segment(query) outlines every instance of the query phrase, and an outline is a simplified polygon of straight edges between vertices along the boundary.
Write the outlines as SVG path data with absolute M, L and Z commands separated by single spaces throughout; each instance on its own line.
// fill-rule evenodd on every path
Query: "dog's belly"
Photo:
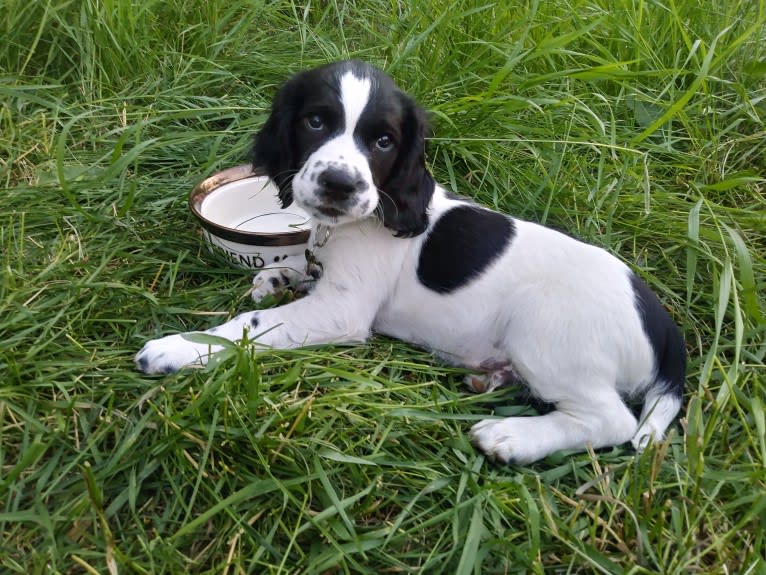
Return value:
M 504 334 L 500 319 L 497 315 L 484 314 L 475 306 L 464 308 L 454 302 L 449 302 L 449 298 L 425 298 L 412 300 L 395 300 L 384 307 L 378 315 L 373 327 L 375 332 L 408 342 L 432 351 L 450 363 L 480 369 L 482 365 L 493 363 L 501 364 L 508 361 L 508 349 L 502 349 Z

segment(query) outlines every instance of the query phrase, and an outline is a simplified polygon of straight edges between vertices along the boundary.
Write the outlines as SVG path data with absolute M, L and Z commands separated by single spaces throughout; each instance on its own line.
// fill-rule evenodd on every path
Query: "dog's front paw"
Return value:
M 502 419 L 489 419 L 483 420 L 473 426 L 470 432 L 470 438 L 473 444 L 490 458 L 498 462 L 522 464 L 533 462 L 544 457 L 547 453 L 539 449 L 536 439 L 535 428 L 534 418 L 520 417 L 513 417 Z
M 257 302 L 270 295 L 275 295 L 280 293 L 287 289 L 291 284 L 292 279 L 291 274 L 292 270 L 285 268 L 265 268 L 253 277 L 253 283 L 250 294 L 253 300 Z
M 307 261 L 305 256 L 290 256 L 278 262 L 267 266 L 255 275 L 250 294 L 255 301 L 259 301 L 270 295 L 276 295 L 287 289 L 291 289 L 301 293 L 306 293 L 310 291 L 315 283 L 321 276 L 321 264 L 315 260 Z
M 185 366 L 194 365 L 205 365 L 210 354 L 218 350 L 221 346 L 213 346 L 194 343 L 184 338 L 182 334 L 176 334 L 147 342 L 136 356 L 135 361 L 137 368 L 142 372 L 149 374 L 161 373 L 165 374 L 174 372 Z

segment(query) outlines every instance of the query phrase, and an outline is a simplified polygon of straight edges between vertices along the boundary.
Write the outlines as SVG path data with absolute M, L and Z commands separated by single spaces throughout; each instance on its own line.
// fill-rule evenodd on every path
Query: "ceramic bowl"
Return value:
M 189 207 L 202 226 L 204 237 L 213 250 L 223 255 L 236 266 L 251 269 L 258 269 L 270 263 L 278 262 L 291 255 L 303 255 L 306 249 L 310 231 L 309 215 L 294 204 L 283 210 L 277 197 L 278 187 L 259 169 L 254 169 L 249 165 L 242 165 L 219 172 L 204 180 L 193 189 L 189 197 Z

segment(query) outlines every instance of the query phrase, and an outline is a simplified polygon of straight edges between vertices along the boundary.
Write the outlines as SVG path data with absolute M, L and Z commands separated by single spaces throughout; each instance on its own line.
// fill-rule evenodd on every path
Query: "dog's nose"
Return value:
M 361 189 L 363 183 L 358 177 L 346 170 L 335 168 L 327 168 L 318 176 L 318 183 L 321 187 L 324 194 L 334 199 L 344 199 L 352 193 Z

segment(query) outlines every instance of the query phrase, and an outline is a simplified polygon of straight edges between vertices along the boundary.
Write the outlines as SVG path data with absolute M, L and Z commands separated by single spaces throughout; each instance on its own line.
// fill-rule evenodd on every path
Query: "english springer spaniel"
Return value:
M 524 381 L 534 395 L 556 408 L 541 416 L 484 419 L 471 428 L 473 444 L 498 462 L 530 463 L 559 450 L 614 446 L 629 441 L 640 451 L 650 440 L 660 440 L 681 406 L 686 364 L 685 346 L 678 328 L 651 290 L 629 267 L 602 249 L 581 242 L 545 227 L 501 214 L 449 193 L 434 181 L 425 164 L 425 114 L 384 72 L 360 61 L 344 61 L 296 74 L 278 92 L 268 119 L 256 138 L 251 161 L 264 169 L 277 185 L 283 207 L 295 201 L 314 218 L 310 242 L 312 259 L 321 263 L 322 277 L 298 256 L 263 268 L 254 279 L 253 296 L 257 299 L 282 288 L 312 286 L 307 296 L 280 307 L 244 313 L 207 332 L 236 342 L 246 335 L 258 345 L 274 348 L 366 341 L 374 331 L 424 347 L 477 373 L 465 379 L 475 391 L 489 391 L 512 380 Z M 147 342 L 136 358 L 137 368 L 146 373 L 169 373 L 189 364 L 202 364 L 221 346 L 196 343 L 178 333 Z M 643 398 L 643 409 L 637 419 L 625 401 Z

